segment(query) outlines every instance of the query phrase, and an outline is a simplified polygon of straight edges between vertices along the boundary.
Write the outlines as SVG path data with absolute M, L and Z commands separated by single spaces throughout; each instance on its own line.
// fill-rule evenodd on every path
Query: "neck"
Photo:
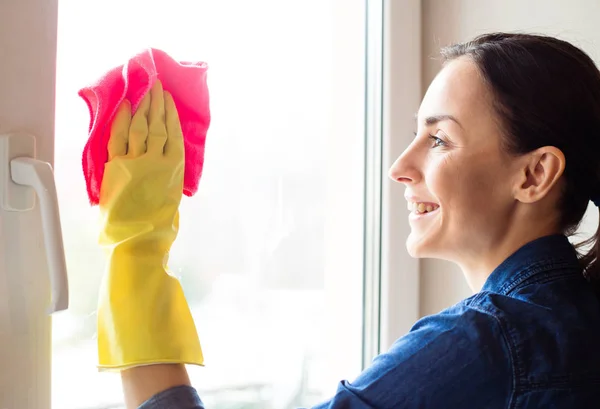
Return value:
M 542 237 L 560 233 L 556 228 L 539 224 L 537 229 L 530 225 L 520 229 L 515 229 L 506 232 L 496 240 L 491 240 L 476 249 L 471 249 L 471 251 L 463 256 L 458 264 L 462 270 L 469 286 L 474 293 L 479 292 L 492 272 L 505 260 L 523 246 L 530 242 Z

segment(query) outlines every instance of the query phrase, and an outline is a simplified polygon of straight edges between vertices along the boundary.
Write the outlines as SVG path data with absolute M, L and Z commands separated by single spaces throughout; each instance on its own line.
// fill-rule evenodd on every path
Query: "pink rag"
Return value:
M 84 149 L 82 163 L 90 202 L 93 206 L 99 203 L 100 190 L 105 164 L 108 159 L 107 148 L 112 120 L 120 103 L 126 98 L 131 102 L 133 113 L 137 109 L 143 97 L 149 90 L 157 79 L 161 80 L 164 90 L 171 92 L 177 107 L 184 137 L 185 151 L 185 168 L 183 193 L 191 197 L 197 190 L 203 167 L 206 134 L 210 123 L 209 99 L 206 78 L 207 65 L 202 62 L 177 62 L 164 52 L 156 49 L 147 49 L 129 60 L 126 64 L 112 69 L 93 84 L 80 90 L 79 94 L 87 103 L 90 113 L 89 139 Z

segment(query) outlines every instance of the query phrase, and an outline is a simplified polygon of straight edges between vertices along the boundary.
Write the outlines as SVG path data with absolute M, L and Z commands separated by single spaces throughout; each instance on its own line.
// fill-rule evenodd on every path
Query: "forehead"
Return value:
M 490 102 L 490 94 L 475 63 L 465 58 L 459 58 L 447 64 L 436 77 L 428 88 L 418 113 L 418 119 L 420 124 L 426 117 L 440 115 L 451 115 L 457 118 L 466 130 L 472 127 L 494 125 L 494 114 Z

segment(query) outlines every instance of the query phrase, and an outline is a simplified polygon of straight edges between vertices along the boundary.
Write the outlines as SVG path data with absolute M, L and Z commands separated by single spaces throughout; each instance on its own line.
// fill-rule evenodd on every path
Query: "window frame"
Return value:
M 3 364 L 0 373 L 0 408 L 50 409 L 51 355 L 51 318 L 46 312 L 50 304 L 49 274 L 44 245 L 40 209 L 37 205 L 32 211 L 12 212 L 0 208 L 1 231 L 0 236 L 0 301 L 0 359 Z M 11 132 L 26 132 L 36 137 L 36 158 L 53 165 L 54 139 L 57 26 L 58 0 L 23 0 L 4 2 L 0 16 L 0 48 L 3 52 L 0 68 L 0 134 Z
M 405 249 L 405 243 L 410 231 L 403 188 L 387 178 L 387 171 L 396 159 L 411 141 L 414 113 L 418 108 L 422 96 L 421 79 L 421 2 L 417 0 L 398 2 L 387 0 L 367 0 L 366 60 L 365 151 L 365 222 L 363 366 L 367 367 L 375 356 L 385 351 L 419 319 L 419 261 L 409 256 Z

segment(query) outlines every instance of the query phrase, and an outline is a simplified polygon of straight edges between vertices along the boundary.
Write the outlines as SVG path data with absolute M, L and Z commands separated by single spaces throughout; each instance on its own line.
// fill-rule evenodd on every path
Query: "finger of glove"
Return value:
M 167 135 L 168 135 L 164 150 L 165 156 L 182 161 L 184 160 L 184 140 L 180 121 L 177 109 L 172 96 L 169 92 L 164 92 Z
M 142 155 L 146 152 L 146 142 L 148 134 L 148 117 L 151 100 L 151 94 L 149 91 L 143 98 L 139 106 L 132 119 L 129 133 L 128 156 L 134 157 L 138 157 Z
M 151 100 L 148 118 L 149 129 L 147 143 L 147 152 L 150 153 L 163 155 L 165 144 L 167 140 L 167 130 L 165 122 L 165 105 L 162 84 L 158 79 L 151 89 Z
M 111 125 L 111 129 L 108 144 L 108 153 L 109 161 L 116 157 L 123 156 L 127 154 L 129 132 L 131 121 L 131 105 L 128 100 L 124 100 L 119 106 L 116 114 Z

